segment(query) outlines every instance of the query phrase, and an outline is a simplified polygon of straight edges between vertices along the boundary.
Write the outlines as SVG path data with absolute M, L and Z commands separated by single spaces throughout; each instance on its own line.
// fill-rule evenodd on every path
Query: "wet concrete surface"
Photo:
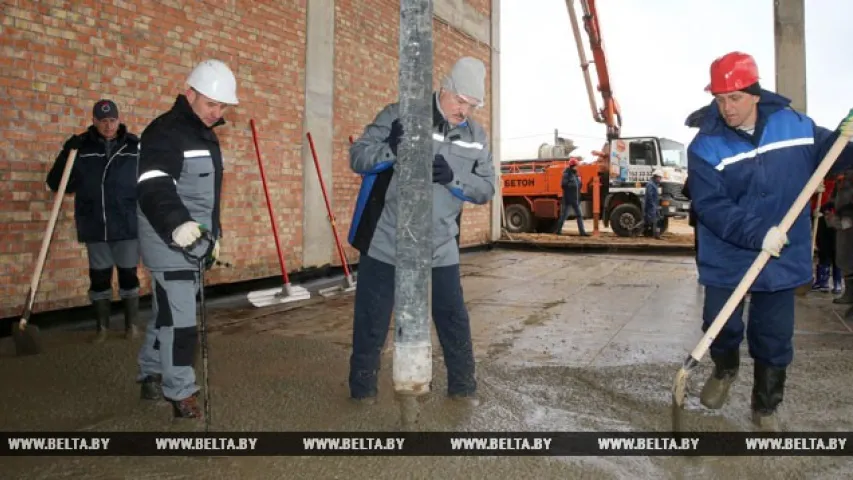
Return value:
M 699 339 L 702 290 L 696 282 L 692 257 L 560 254 L 499 250 L 463 255 L 464 290 L 471 317 L 482 405 L 472 409 L 445 400 L 445 366 L 434 334 L 433 392 L 422 398 L 420 429 L 448 431 L 668 431 L 670 427 L 670 388 L 680 364 Z M 351 331 L 352 295 L 308 302 L 305 306 L 239 310 L 217 307 L 210 312 L 210 373 L 214 431 L 398 431 L 400 416 L 391 383 L 392 335 L 384 351 L 378 404 L 364 407 L 349 402 L 346 382 Z M 850 478 L 853 462 L 845 457 L 689 457 L 353 457 L 109 458 L 43 457 L 0 459 L 0 477 L 5 478 L 649 478 Z M 141 340 L 128 342 L 116 335 L 101 346 L 87 344 L 88 331 L 44 332 L 46 353 L 33 357 L 14 358 L 8 338 L 0 344 L 0 430 L 183 431 L 201 429 L 195 421 L 172 422 L 170 406 L 140 401 L 135 381 L 135 359 Z M 805 431 L 850 431 L 853 427 L 850 387 L 853 382 L 853 329 L 840 318 L 844 308 L 831 304 L 831 294 L 812 293 L 797 300 L 796 351 L 780 413 L 787 429 Z M 749 406 L 753 367 L 744 346 L 741 372 L 726 406 L 720 412 L 703 409 L 696 397 L 711 368 L 708 356 L 690 377 L 686 428 L 695 431 L 750 431 Z

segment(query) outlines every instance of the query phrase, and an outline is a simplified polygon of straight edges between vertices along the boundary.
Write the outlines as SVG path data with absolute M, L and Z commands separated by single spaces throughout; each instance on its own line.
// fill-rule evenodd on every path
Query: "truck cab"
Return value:
M 670 217 L 687 217 L 690 207 L 690 202 L 682 193 L 687 175 L 687 158 L 685 145 L 670 139 L 655 137 L 627 137 L 611 140 L 609 146 L 610 180 L 603 210 L 604 216 L 604 225 L 612 228 L 617 235 L 624 236 L 630 235 L 642 219 L 642 208 L 646 185 L 655 169 L 660 169 L 663 173 L 660 189 L 662 222 L 661 231 L 665 231 Z

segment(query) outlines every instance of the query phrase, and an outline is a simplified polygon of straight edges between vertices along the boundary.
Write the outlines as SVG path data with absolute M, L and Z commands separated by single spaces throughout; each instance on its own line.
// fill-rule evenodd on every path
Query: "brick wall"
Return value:
M 306 1 L 258 2 L 239 0 L 196 2 L 161 1 L 156 3 L 140 1 L 85 2 L 5 0 L 0 31 L 0 202 L 0 318 L 20 313 L 54 198 L 42 182 L 64 140 L 90 125 L 92 103 L 105 96 L 117 102 L 125 124 L 138 135 L 149 121 L 170 107 L 194 63 L 208 56 L 225 60 L 238 76 L 241 105 L 226 113 L 227 125 L 218 129 L 226 164 L 222 209 L 225 232 L 222 255 L 235 266 L 230 269 L 215 268 L 207 277 L 214 284 L 277 275 L 279 271 L 248 122 L 254 117 L 288 266 L 292 271 L 301 268 L 302 156 Z M 334 206 L 343 236 L 347 231 L 359 180 L 348 170 L 347 149 L 349 135 L 357 136 L 378 110 L 397 96 L 396 75 L 398 2 L 391 0 L 340 0 L 336 2 L 335 121 L 333 184 Z M 88 279 L 84 246 L 77 243 L 73 220 L 73 198 L 68 195 L 63 204 L 35 307 L 36 312 L 87 304 Z M 441 21 L 435 21 L 437 81 L 459 55 L 474 55 L 489 64 L 489 49 Z M 489 206 L 465 206 L 462 242 L 475 245 L 488 240 L 490 220 Z M 488 129 L 490 99 L 476 117 Z M 480 0 L 471 4 L 488 16 L 488 1 Z M 140 267 L 144 294 L 148 293 L 148 277 Z M 348 250 L 351 262 L 358 259 L 353 251 Z

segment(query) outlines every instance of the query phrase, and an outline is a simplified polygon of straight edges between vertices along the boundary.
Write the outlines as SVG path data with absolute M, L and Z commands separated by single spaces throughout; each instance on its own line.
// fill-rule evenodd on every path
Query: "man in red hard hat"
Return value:
M 580 236 L 589 236 L 584 227 L 582 211 L 580 207 L 580 196 L 579 194 L 582 180 L 576 168 L 579 163 L 577 159 L 573 158 L 569 160 L 568 165 L 564 170 L 561 179 L 561 186 L 563 195 L 561 201 L 561 209 L 560 216 L 557 223 L 555 234 L 561 235 L 565 221 L 568 217 L 570 208 L 575 212 Z
M 698 255 L 699 282 L 704 285 L 703 332 L 710 326 L 761 250 L 768 252 L 772 257 L 750 288 L 749 327 L 746 332 L 749 353 L 755 362 L 751 405 L 753 422 L 761 430 L 777 430 L 781 428 L 776 412 L 783 399 L 786 370 L 793 358 L 794 305 L 796 288 L 810 283 L 812 278 L 812 253 L 809 211 L 804 209 L 786 235 L 778 225 L 840 133 L 816 125 L 812 119 L 790 107 L 790 100 L 760 87 L 758 68 L 752 56 L 733 51 L 715 60 L 710 67 L 711 81 L 706 90 L 714 96 L 713 103 L 691 115 L 699 131 L 688 148 L 688 173 L 693 206 L 698 217 L 697 234 L 702 247 Z M 713 341 L 710 352 L 715 368 L 700 394 L 702 404 L 715 410 L 723 406 L 740 365 L 739 349 L 744 337 L 743 307 L 741 303 Z M 833 168 L 837 171 L 853 164 L 853 150 L 846 147 Z M 849 115 L 840 123 L 839 130 L 846 134 L 853 131 L 853 123 Z

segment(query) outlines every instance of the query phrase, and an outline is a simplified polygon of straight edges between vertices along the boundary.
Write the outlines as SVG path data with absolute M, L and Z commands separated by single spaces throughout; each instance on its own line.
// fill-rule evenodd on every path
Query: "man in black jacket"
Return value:
M 93 124 L 83 133 L 71 136 L 65 143 L 46 179 L 47 186 L 53 191 L 57 192 L 71 149 L 78 151 L 65 192 L 76 196 L 74 211 L 78 242 L 86 244 L 90 279 L 89 296 L 95 311 L 97 333 L 93 341 L 100 343 L 106 339 L 111 309 L 113 267 L 118 269 L 119 296 L 123 300 L 126 338 L 133 338 L 136 334 L 135 322 L 138 316 L 139 284 L 137 273 L 139 254 L 137 235 L 136 200 L 136 175 L 140 141 L 120 122 L 118 107 L 110 100 L 102 99 L 93 106 Z
M 576 169 L 578 163 L 578 159 L 571 159 L 568 166 L 563 172 L 561 179 L 561 184 L 563 195 L 561 202 L 561 211 L 554 234 L 561 235 L 565 220 L 568 218 L 570 208 L 575 212 L 580 236 L 589 236 L 585 231 L 583 220 L 583 214 L 580 205 L 580 201 L 579 192 L 581 181 Z
M 196 294 L 200 288 L 198 266 L 184 253 L 200 256 L 210 251 L 213 258 L 218 257 L 220 236 L 220 201 L 223 165 L 218 137 L 213 129 L 225 123 L 222 116 L 227 106 L 238 104 L 235 75 L 225 64 L 216 60 L 207 60 L 198 64 L 188 77 L 186 93 L 178 95 L 171 109 L 151 122 L 142 133 L 138 181 L 140 246 L 143 262 L 152 274 L 152 314 L 138 359 L 142 398 L 155 400 L 163 397 L 172 403 L 174 417 L 201 418 L 201 411 L 196 400 L 198 391 L 193 363 L 197 341 Z M 201 240 L 205 228 L 216 239 L 214 244 Z

